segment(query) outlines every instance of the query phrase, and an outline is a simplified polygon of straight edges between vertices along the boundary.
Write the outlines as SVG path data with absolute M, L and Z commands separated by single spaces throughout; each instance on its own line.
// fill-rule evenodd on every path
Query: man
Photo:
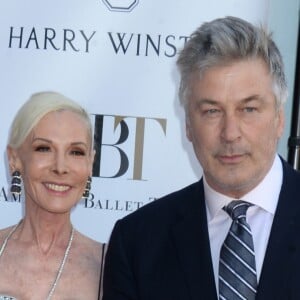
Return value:
M 112 234 L 106 258 L 104 281 L 104 300 L 130 300 L 247 299 L 269 300 L 278 299 L 300 299 L 300 234 L 300 175 L 276 154 L 276 147 L 284 127 L 284 116 L 283 105 L 288 95 L 281 56 L 271 38 L 262 28 L 258 28 L 243 20 L 231 16 L 205 23 L 194 32 L 182 51 L 177 62 L 181 75 L 180 98 L 186 112 L 186 132 L 203 170 L 203 178 L 198 182 L 154 202 L 117 222 Z M 241 214 L 237 213 L 242 208 Z

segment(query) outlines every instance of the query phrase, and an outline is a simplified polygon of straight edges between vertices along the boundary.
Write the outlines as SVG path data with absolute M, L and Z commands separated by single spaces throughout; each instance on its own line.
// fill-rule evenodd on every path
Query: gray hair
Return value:
M 81 106 L 72 100 L 68 98 L 63 95 L 56 92 L 41 92 L 32 95 L 23 105 L 19 110 L 16 115 L 11 126 L 10 132 L 8 140 L 8 145 L 13 148 L 19 148 L 25 140 L 32 130 L 43 117 L 47 114 L 51 112 L 60 111 L 64 110 L 73 112 L 77 114 L 86 122 L 87 130 L 91 143 L 91 151 L 93 147 L 93 134 L 92 127 L 89 115 Z
M 213 20 L 213 21 L 204 23 L 192 34 L 179 55 L 177 62 L 181 77 L 179 92 L 179 98 L 185 109 L 187 105 L 187 99 L 189 91 L 189 80 L 191 75 L 196 72 L 201 76 L 206 69 L 215 66 L 219 66 L 243 59 L 260 58 L 265 62 L 269 69 L 273 84 L 273 90 L 276 101 L 276 108 L 281 107 L 287 98 L 287 86 L 284 71 L 284 67 L 281 55 L 276 45 L 271 37 L 263 27 L 256 27 L 248 22 L 236 17 L 226 17 Z

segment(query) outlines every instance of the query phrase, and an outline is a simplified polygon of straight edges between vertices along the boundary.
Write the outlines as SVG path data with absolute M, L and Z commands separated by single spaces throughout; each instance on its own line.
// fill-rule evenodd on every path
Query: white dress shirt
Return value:
M 257 276 L 259 281 L 266 249 L 274 216 L 278 201 L 279 195 L 281 188 L 283 175 L 282 164 L 279 157 L 276 154 L 272 167 L 263 180 L 257 187 L 240 199 L 253 204 L 247 211 L 247 221 L 250 226 L 252 232 L 254 245 Z M 205 197 L 207 213 L 209 237 L 216 287 L 218 292 L 218 275 L 220 250 L 230 228 L 232 221 L 230 217 L 222 208 L 232 201 L 233 199 L 217 192 L 210 187 L 203 176 Z

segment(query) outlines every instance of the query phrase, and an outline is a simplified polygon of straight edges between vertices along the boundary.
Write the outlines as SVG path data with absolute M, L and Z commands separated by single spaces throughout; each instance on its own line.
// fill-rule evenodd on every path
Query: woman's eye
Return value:
M 77 156 L 84 156 L 85 155 L 85 151 L 81 150 L 72 150 L 71 153 L 72 155 Z
M 46 146 L 37 146 L 36 148 L 35 146 L 35 151 L 40 152 L 46 152 L 50 151 L 50 147 Z

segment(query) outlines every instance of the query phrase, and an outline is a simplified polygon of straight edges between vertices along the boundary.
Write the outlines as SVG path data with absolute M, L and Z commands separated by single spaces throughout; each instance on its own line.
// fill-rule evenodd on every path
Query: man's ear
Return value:
M 285 116 L 283 108 L 281 108 L 278 113 L 278 126 L 277 133 L 279 139 L 282 135 L 284 130 L 285 122 Z
M 193 138 L 193 135 L 191 126 L 189 120 L 186 119 L 185 125 L 186 135 L 189 141 L 192 142 Z

